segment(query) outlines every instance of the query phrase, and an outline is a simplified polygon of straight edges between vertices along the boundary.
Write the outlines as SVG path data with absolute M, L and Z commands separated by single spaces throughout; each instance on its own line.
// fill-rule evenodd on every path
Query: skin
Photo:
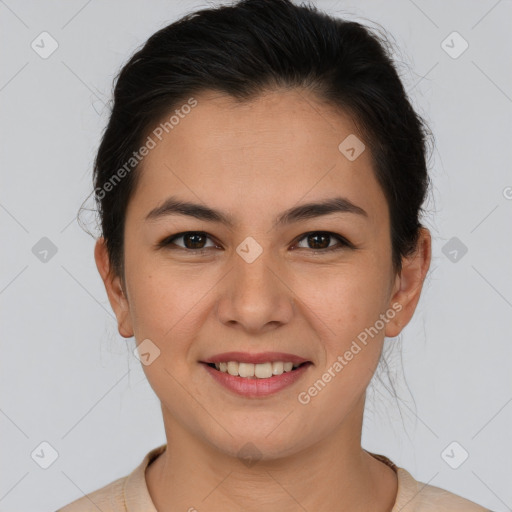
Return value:
M 369 148 L 351 162 L 337 149 L 342 139 L 358 132 L 350 118 L 324 104 L 305 90 L 271 91 L 242 104 L 221 93 L 205 92 L 195 96 L 199 104 L 145 156 L 139 183 L 126 211 L 124 280 L 112 272 L 103 238 L 95 246 L 95 259 L 123 337 L 135 337 L 137 344 L 148 338 L 160 349 L 160 356 L 143 369 L 161 403 L 168 448 L 145 472 L 149 491 L 157 510 L 171 512 L 193 508 L 202 511 L 295 511 L 301 509 L 323 511 L 391 511 L 396 498 L 397 480 L 393 470 L 360 447 L 365 393 L 380 358 L 384 337 L 396 337 L 413 316 L 431 260 L 431 233 L 423 227 L 415 254 L 404 260 L 401 274 L 392 272 L 389 216 L 386 199 L 372 171 Z M 299 381 L 275 395 L 263 398 L 242 398 L 231 393 L 215 382 L 199 362 L 219 353 L 233 350 L 251 352 L 280 351 L 300 355 L 313 363 Z M 306 406 L 298 402 L 298 394 L 308 389 L 349 348 L 358 335 L 396 304 L 402 308 L 368 344 Z M 335 213 L 273 228 L 273 220 L 287 208 L 341 195 L 367 211 L 368 217 L 351 213 Z M 234 227 L 175 214 L 146 222 L 145 215 L 171 195 L 225 212 L 234 218 Z M 174 239 L 175 248 L 155 248 L 159 240 L 184 231 L 204 231 L 211 237 L 202 242 L 207 248 L 203 254 L 192 254 L 186 239 Z M 303 234 L 313 231 L 327 231 L 344 237 L 354 245 L 326 254 L 324 247 L 338 244 L 336 237 L 314 246 Z M 248 235 L 255 239 L 264 252 L 250 265 L 235 250 Z M 261 458 L 249 468 L 236 455 L 248 441 L 258 448 Z

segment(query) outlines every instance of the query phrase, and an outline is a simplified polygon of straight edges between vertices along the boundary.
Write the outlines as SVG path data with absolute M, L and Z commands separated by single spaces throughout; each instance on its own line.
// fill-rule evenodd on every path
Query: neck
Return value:
M 371 510 L 378 512 L 390 512 L 393 506 L 397 491 L 396 475 L 393 470 L 367 453 L 360 446 L 364 400 L 335 432 L 302 450 L 287 457 L 270 460 L 258 460 L 251 464 L 245 464 L 239 459 L 226 454 L 202 441 L 185 429 L 164 411 L 164 420 L 167 437 L 167 449 L 146 469 L 146 479 L 151 497 L 157 509 L 162 512 L 170 512 L 188 510 L 236 512 L 242 510 L 251 512 L 261 511 L 334 510 L 338 512 L 355 512 Z

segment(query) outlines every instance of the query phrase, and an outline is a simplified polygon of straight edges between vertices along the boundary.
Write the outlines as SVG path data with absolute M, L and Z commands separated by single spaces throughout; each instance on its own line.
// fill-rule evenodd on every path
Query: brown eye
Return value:
M 322 234 L 311 234 L 307 236 L 307 241 L 310 246 L 310 248 L 315 249 L 324 249 L 328 247 L 331 239 L 330 235 Z
M 204 233 L 188 233 L 179 238 L 183 238 L 185 247 L 188 249 L 203 249 L 207 239 L 207 237 Z
M 311 232 L 304 235 L 299 242 L 298 247 L 314 250 L 322 252 L 326 252 L 339 249 L 350 245 L 347 241 L 334 233 L 317 231 L 319 232 Z M 301 246 L 300 244 L 304 240 L 307 246 Z M 331 242 L 336 242 L 337 241 L 338 243 L 331 244 Z
M 197 251 L 216 246 L 212 243 L 210 246 L 206 246 L 207 241 L 209 240 L 209 236 L 203 232 L 186 232 L 168 237 L 158 244 L 161 247 L 168 247 L 173 245 L 186 250 Z M 180 244 L 175 242 L 181 240 L 183 241 Z

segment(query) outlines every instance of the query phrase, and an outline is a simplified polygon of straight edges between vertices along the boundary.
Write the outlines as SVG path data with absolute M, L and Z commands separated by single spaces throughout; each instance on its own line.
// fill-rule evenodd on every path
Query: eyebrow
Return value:
M 277 227 L 309 219 L 336 213 L 348 213 L 369 217 L 366 211 L 346 198 L 342 197 L 335 197 L 318 202 L 312 202 L 293 207 L 281 213 L 274 222 L 273 227 Z M 177 197 L 171 196 L 164 201 L 161 205 L 151 210 L 146 216 L 145 220 L 148 221 L 156 220 L 169 215 L 180 215 L 192 217 L 204 221 L 221 223 L 231 228 L 236 224 L 230 215 L 203 205 L 181 200 Z

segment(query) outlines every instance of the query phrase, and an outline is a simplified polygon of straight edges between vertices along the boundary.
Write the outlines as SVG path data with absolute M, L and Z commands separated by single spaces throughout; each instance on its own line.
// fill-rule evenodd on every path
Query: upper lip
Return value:
M 294 364 L 300 364 L 308 361 L 309 360 L 293 354 L 278 352 L 264 352 L 258 353 L 236 352 L 227 352 L 225 353 L 217 354 L 203 361 L 205 363 L 217 363 L 233 361 L 247 363 L 259 364 L 260 363 L 281 361 L 284 362 L 291 362 Z

